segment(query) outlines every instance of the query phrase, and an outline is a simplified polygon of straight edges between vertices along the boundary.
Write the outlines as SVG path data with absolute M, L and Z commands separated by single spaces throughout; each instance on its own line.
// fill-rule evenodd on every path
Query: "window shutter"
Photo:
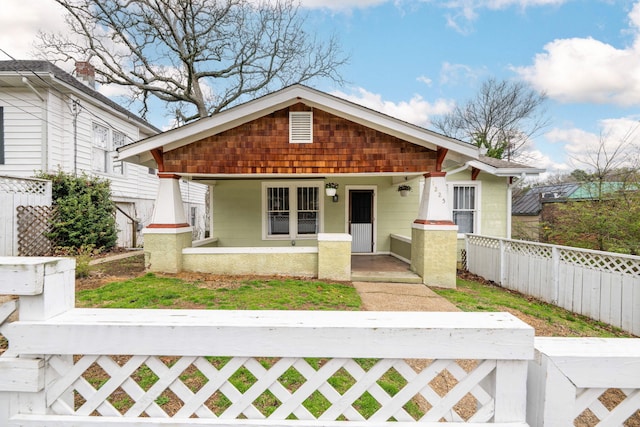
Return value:
M 303 112 L 290 112 L 289 131 L 289 143 L 312 143 L 313 139 L 312 125 L 313 119 L 311 111 L 307 111 Z

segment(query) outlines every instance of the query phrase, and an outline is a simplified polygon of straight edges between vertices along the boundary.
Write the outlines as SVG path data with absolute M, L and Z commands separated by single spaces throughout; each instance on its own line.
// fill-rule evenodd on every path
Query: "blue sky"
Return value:
M 349 0 L 302 0 L 308 15 L 308 27 L 323 34 L 337 33 L 351 62 L 341 70 L 347 84 L 338 88 L 327 82 L 317 82 L 316 87 L 410 122 L 430 128 L 430 119 L 473 96 L 484 79 L 491 77 L 502 79 L 525 79 L 536 89 L 548 93 L 547 109 L 552 123 L 529 143 L 523 161 L 537 167 L 545 167 L 551 172 L 566 172 L 585 165 L 580 162 L 603 136 L 611 147 L 625 140 L 628 145 L 626 152 L 632 154 L 640 145 L 640 31 L 640 0 L 425 0 L 421 1 Z M 54 30 L 63 28 L 61 13 L 52 0 L 4 0 L 0 12 L 0 47 L 15 58 L 28 60 L 37 29 Z M 162 114 L 151 118 L 151 122 L 161 127 L 167 124 Z M 101 88 L 105 94 L 115 93 L 108 88 Z

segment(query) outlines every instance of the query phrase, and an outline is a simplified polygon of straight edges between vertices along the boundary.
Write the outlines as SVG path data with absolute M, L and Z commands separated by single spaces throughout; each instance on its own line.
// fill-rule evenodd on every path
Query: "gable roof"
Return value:
M 136 163 L 149 165 L 153 160 L 149 151 L 160 148 L 166 152 L 236 127 L 240 125 L 293 105 L 299 103 L 328 112 L 334 115 L 433 150 L 441 147 L 449 150 L 447 158 L 462 162 L 478 158 L 479 154 L 478 148 L 473 145 L 451 138 L 389 116 L 354 103 L 303 85 L 297 84 L 234 107 L 216 114 L 128 145 L 118 148 L 119 158 Z
M 42 60 L 9 60 L 7 61 L 0 61 L 0 88 L 14 85 L 25 86 L 22 79 L 28 79 L 29 84 L 38 87 L 47 87 L 59 90 L 63 88 L 89 100 L 100 103 L 117 113 L 134 122 L 139 126 L 146 128 L 148 133 L 158 133 L 162 131 L 140 117 L 132 113 L 126 109 L 100 93 L 79 81 L 73 76 L 50 62 Z M 10 81 L 10 77 L 16 77 L 21 80 Z

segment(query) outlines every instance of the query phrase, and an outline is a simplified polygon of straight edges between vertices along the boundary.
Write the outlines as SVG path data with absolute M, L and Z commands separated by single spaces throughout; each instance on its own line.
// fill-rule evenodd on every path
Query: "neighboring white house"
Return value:
M 86 173 L 110 180 L 113 198 L 117 206 L 118 246 L 142 245 L 142 237 L 139 232 L 151 219 L 158 186 L 157 170 L 115 160 L 115 148 L 157 134 L 160 130 L 94 90 L 94 69 L 86 62 L 76 64 L 75 77 L 47 61 L 14 61 L 0 61 L 0 175 L 30 177 L 40 171 L 53 172 L 60 170 L 71 173 Z M 203 238 L 205 229 L 205 186 L 188 182 L 180 182 L 186 217 L 194 230 L 194 239 Z

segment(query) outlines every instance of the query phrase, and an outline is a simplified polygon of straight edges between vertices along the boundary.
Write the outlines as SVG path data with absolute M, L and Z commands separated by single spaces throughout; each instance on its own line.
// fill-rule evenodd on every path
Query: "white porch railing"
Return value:
M 469 271 L 504 287 L 531 296 L 574 312 L 617 327 L 636 335 L 640 335 L 640 257 L 568 247 L 475 235 L 466 235 L 467 264 Z
M 20 295 L 19 305 L 13 301 L 0 307 L 0 332 L 9 339 L 9 349 L 0 360 L 0 426 L 95 426 L 138 425 L 171 426 L 382 426 L 435 425 L 504 426 L 566 426 L 565 420 L 584 419 L 585 407 L 604 420 L 599 426 L 616 426 L 640 407 L 640 340 L 536 339 L 535 360 L 533 329 L 507 313 L 314 312 L 74 309 L 73 260 L 49 258 L 0 258 L 0 294 Z M 615 408 L 605 402 L 600 406 L 591 398 L 606 389 L 621 389 L 621 401 Z M 394 390 L 382 384 L 386 374 L 394 377 L 400 385 Z M 5 320 L 18 305 L 18 320 L 8 324 Z M 321 409 L 310 407 L 310 400 L 320 401 Z M 300 379 L 297 387 L 291 387 L 292 375 Z M 369 400 L 370 414 L 359 403 Z M 266 398 L 272 402 L 267 408 L 258 403 Z M 243 376 L 244 387 L 238 387 L 237 376 Z

